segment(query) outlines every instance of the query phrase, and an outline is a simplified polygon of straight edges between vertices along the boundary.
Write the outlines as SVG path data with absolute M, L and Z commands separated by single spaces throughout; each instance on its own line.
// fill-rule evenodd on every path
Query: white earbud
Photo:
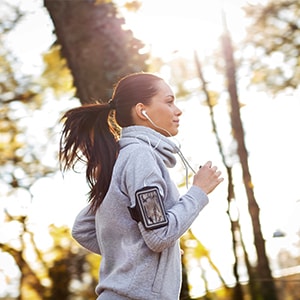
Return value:
M 150 123 L 152 123 L 153 126 L 157 127 L 152 120 L 148 115 L 146 111 L 144 110 L 142 110 L 141 113 L 147 118 Z
M 152 120 L 148 115 L 146 111 L 144 110 L 141 111 L 141 112 L 148 120 L 149 121 L 155 126 L 156 126 Z

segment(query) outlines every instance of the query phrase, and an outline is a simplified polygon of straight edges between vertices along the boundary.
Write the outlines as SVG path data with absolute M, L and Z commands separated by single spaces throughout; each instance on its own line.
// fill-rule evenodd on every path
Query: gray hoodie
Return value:
M 116 295 L 113 299 L 159 300 L 174 300 L 179 299 L 181 284 L 181 258 L 179 246 L 179 239 L 191 225 L 202 209 L 208 202 L 208 197 L 200 188 L 193 186 L 181 197 L 177 188 L 170 177 L 167 167 L 174 167 L 176 160 L 174 154 L 178 152 L 176 145 L 168 138 L 149 128 L 141 126 L 132 126 L 123 129 L 120 141 L 120 152 L 114 167 L 110 187 L 102 203 L 95 216 L 90 213 L 88 206 L 81 211 L 75 221 L 72 231 L 73 237 L 84 247 L 91 251 L 102 255 L 100 270 L 100 280 L 96 288 L 98 299 L 111 299 L 110 295 L 105 297 L 106 292 Z M 168 224 L 161 228 L 146 230 L 141 221 L 138 223 L 131 218 L 128 207 L 135 205 L 135 191 L 148 186 L 154 186 L 158 188 L 165 208 Z

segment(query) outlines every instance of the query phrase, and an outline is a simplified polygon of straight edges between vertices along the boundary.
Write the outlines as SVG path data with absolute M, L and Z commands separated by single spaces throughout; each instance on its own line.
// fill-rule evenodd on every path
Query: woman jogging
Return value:
M 174 300 L 179 299 L 181 284 L 181 257 L 179 245 L 179 239 L 188 229 L 208 202 L 208 196 L 223 180 L 220 171 L 209 161 L 195 172 L 191 186 L 184 195 L 180 195 L 168 172 L 168 168 L 175 167 L 177 154 L 184 159 L 178 147 L 170 138 L 178 134 L 179 120 L 182 113 L 175 103 L 175 97 L 171 87 L 161 78 L 151 73 L 134 73 L 123 78 L 116 84 L 111 100 L 107 103 L 85 105 L 68 111 L 64 117 L 65 121 L 60 144 L 60 160 L 65 170 L 73 167 L 78 160 L 86 162 L 86 177 L 90 187 L 89 204 L 77 215 L 72 231 L 73 236 L 84 248 L 101 255 L 99 282 L 96 288 L 97 300 Z

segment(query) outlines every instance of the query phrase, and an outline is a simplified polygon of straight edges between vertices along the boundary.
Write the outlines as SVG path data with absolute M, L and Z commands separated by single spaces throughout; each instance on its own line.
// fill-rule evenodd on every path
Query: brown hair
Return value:
M 63 171 L 73 168 L 78 161 L 83 161 L 86 165 L 86 178 L 90 188 L 88 200 L 92 202 L 92 210 L 95 212 L 102 202 L 108 190 L 110 183 L 114 164 L 118 155 L 119 148 L 118 144 L 119 136 L 119 127 L 127 127 L 133 125 L 131 110 L 137 103 L 150 104 L 152 98 L 158 93 L 157 82 L 163 79 L 153 74 L 147 73 L 135 73 L 123 77 L 116 85 L 113 92 L 112 99 L 107 103 L 98 103 L 85 105 L 70 110 L 65 113 L 62 119 L 65 119 L 60 142 L 59 157 Z

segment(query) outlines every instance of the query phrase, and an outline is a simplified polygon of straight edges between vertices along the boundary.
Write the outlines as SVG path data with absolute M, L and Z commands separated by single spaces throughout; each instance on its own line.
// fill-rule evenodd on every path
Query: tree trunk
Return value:
M 231 202 L 235 199 L 233 182 L 232 173 L 232 168 L 227 164 L 220 136 L 219 136 L 215 120 L 215 117 L 213 109 L 213 105 L 207 87 L 202 68 L 200 61 L 196 52 L 195 53 L 195 62 L 199 77 L 202 84 L 202 88 L 205 95 L 207 105 L 208 105 L 210 112 L 211 121 L 214 134 L 215 134 L 219 151 L 222 158 L 222 161 L 226 169 L 228 178 L 228 193 L 227 198 L 228 208 L 227 212 L 230 222 L 231 226 L 232 242 L 233 251 L 235 262 L 233 268 L 233 273 L 235 277 L 236 283 L 233 296 L 233 300 L 243 300 L 244 298 L 243 292 L 240 281 L 239 275 L 237 271 L 238 267 L 238 257 L 237 252 L 239 243 L 243 244 L 242 235 L 240 231 L 239 221 L 234 221 L 231 216 L 229 208 Z M 244 247 L 242 247 L 244 253 L 245 261 L 247 257 L 247 254 Z M 237 236 L 239 236 L 241 240 L 237 240 Z
M 58 41 L 62 48 L 62 54 L 66 59 L 73 76 L 74 82 L 78 96 L 82 104 L 94 102 L 98 100 L 107 101 L 111 95 L 113 85 L 120 77 L 133 72 L 142 71 L 146 69 L 145 61 L 149 55 L 139 55 L 139 50 L 145 46 L 142 43 L 134 38 L 131 31 L 121 29 L 124 22 L 124 18 L 118 18 L 116 8 L 112 2 L 99 3 L 101 1 L 89 0 L 72 1 L 68 0 L 44 0 L 44 4 L 48 11 L 52 19 Z
M 262 299 L 267 300 L 276 300 L 277 298 L 274 280 L 273 280 L 266 251 L 264 239 L 261 230 L 259 216 L 259 208 L 254 195 L 253 186 L 248 163 L 248 155 L 244 138 L 244 132 L 240 115 L 240 106 L 238 98 L 235 75 L 236 75 L 235 65 L 233 55 L 233 51 L 231 41 L 228 30 L 225 30 L 222 40 L 223 53 L 226 66 L 226 75 L 231 104 L 231 120 L 234 136 L 237 142 L 238 148 L 237 150 L 242 168 L 243 180 L 248 200 L 248 208 L 252 223 L 254 238 L 254 243 L 257 254 L 257 264 L 256 279 Z M 259 297 L 254 299 L 260 299 Z

